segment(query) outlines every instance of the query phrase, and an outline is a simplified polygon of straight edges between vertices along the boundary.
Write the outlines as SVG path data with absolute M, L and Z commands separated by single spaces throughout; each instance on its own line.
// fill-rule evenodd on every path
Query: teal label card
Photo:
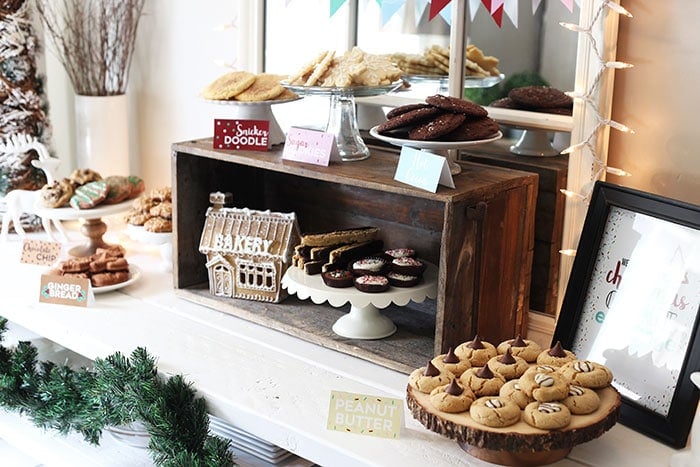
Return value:
M 404 146 L 401 151 L 399 160 L 395 174 L 394 179 L 401 182 L 435 193 L 439 184 L 453 188 L 455 188 L 446 158 L 439 155 Z

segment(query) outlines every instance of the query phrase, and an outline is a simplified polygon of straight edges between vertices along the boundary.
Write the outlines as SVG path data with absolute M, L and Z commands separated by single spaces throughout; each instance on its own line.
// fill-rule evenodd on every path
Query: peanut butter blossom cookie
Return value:
M 537 428 L 553 430 L 563 428 L 569 424 L 571 420 L 571 414 L 567 407 L 561 403 L 557 402 L 542 402 L 536 401 L 527 405 L 523 411 L 522 418 L 528 424 Z
M 573 383 L 583 387 L 596 389 L 608 386 L 612 381 L 612 372 L 606 367 L 595 362 L 577 360 L 567 363 L 558 371 Z
M 516 403 L 503 397 L 494 396 L 480 397 L 470 405 L 470 416 L 476 422 L 486 426 L 498 428 L 509 426 L 514 424 L 520 420 L 521 415 L 521 411 Z
M 528 404 L 534 400 L 527 395 L 524 391 L 522 391 L 519 384 L 519 380 L 514 379 L 509 381 L 508 381 L 503 385 L 499 391 L 499 396 L 514 401 L 522 410 Z
M 449 384 L 455 377 L 453 374 L 448 371 L 439 369 L 432 364 L 432 362 L 428 361 L 427 365 L 413 371 L 409 376 L 409 385 L 420 392 L 427 394 L 430 394 L 436 387 Z
M 519 333 L 514 339 L 503 341 L 497 347 L 498 354 L 504 354 L 508 348 L 512 354 L 511 355 L 520 357 L 530 363 L 536 361 L 538 356 L 542 351 L 541 347 L 535 341 L 522 338 Z
M 447 353 L 436 356 L 431 361 L 437 368 L 446 370 L 452 372 L 455 376 L 459 377 L 467 370 L 471 368 L 471 365 L 468 360 L 459 358 L 450 346 Z
M 509 347 L 504 354 L 491 358 L 486 366 L 490 367 L 495 372 L 500 374 L 507 380 L 518 378 L 528 369 L 529 365 L 523 358 L 513 356 Z
M 557 341 L 555 345 L 549 349 L 544 351 L 539 354 L 536 360 L 538 364 L 542 364 L 560 367 L 569 362 L 576 360 L 576 357 L 574 353 L 568 350 L 563 349 L 560 341 Z
M 473 340 L 460 344 L 455 350 L 455 352 L 460 358 L 469 360 L 473 367 L 480 367 L 485 365 L 489 359 L 497 355 L 497 351 L 494 345 L 488 342 L 481 340 L 477 334 Z
M 519 379 L 520 388 L 530 397 L 538 401 L 543 402 L 562 400 L 567 396 L 569 388 L 569 383 L 562 375 L 557 372 L 552 372 L 546 373 L 536 372 L 526 373 Z
M 458 413 L 467 411 L 476 398 L 472 391 L 468 388 L 461 386 L 457 381 L 457 379 L 453 379 L 449 385 L 436 387 L 430 394 L 430 403 L 437 409 L 444 412 L 453 413 Z
M 600 405 L 600 399 L 598 395 L 594 390 L 571 384 L 569 388 L 568 396 L 561 401 L 570 411 L 573 415 L 584 415 L 594 412 Z
M 505 383 L 505 378 L 499 374 L 492 371 L 487 364 L 480 368 L 472 368 L 465 371 L 460 377 L 460 381 L 465 387 L 469 387 L 477 397 L 498 395 L 500 389 Z

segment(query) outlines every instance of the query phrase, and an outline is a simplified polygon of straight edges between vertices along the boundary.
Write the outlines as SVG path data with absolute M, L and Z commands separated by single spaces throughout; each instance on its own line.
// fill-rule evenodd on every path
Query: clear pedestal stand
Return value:
M 396 90 L 403 84 L 401 80 L 388 85 L 376 86 L 355 86 L 342 88 L 332 87 L 291 85 L 282 83 L 285 87 L 300 94 L 329 96 L 330 100 L 330 109 L 326 132 L 335 135 L 336 144 L 341 160 L 346 162 L 363 160 L 370 157 L 369 150 L 361 137 L 358 125 L 355 101 L 355 97 L 365 97 L 378 96 Z
M 421 303 L 427 298 L 436 298 L 437 288 L 437 276 L 438 270 L 436 266 L 428 264 L 421 283 L 413 287 L 407 288 L 390 287 L 388 291 L 380 293 L 367 293 L 359 291 L 353 287 L 345 288 L 333 288 L 325 285 L 320 274 L 314 275 L 308 275 L 296 267 L 290 267 L 283 276 L 281 284 L 290 294 L 296 294 L 302 301 L 309 298 L 316 304 L 327 302 L 334 307 L 340 307 L 350 302 L 350 312 L 337 320 L 332 328 L 333 332 L 343 337 L 362 340 L 380 339 L 391 335 L 396 332 L 396 325 L 388 318 L 380 314 L 379 310 L 387 307 L 392 303 L 403 307 L 411 301 Z
M 228 106 L 233 109 L 232 117 L 241 120 L 261 120 L 269 122 L 269 141 L 270 145 L 275 145 L 285 143 L 286 137 L 275 117 L 270 106 L 296 101 L 300 97 L 296 97 L 291 99 L 277 100 L 254 102 L 249 102 L 230 100 L 206 100 L 207 102 L 220 105 Z
M 101 206 L 101 205 L 91 209 L 75 209 L 71 207 L 53 208 L 48 208 L 41 206 L 35 206 L 35 213 L 43 218 L 66 221 L 73 220 L 83 220 L 79 231 L 89 240 L 85 244 L 74 247 L 67 252 L 72 256 L 79 257 L 84 257 L 94 254 L 97 248 L 103 248 L 109 246 L 103 239 L 103 236 L 107 230 L 107 226 L 102 219 L 104 217 L 124 213 L 130 210 L 133 200 L 129 200 L 117 204 Z
M 426 141 L 397 138 L 380 134 L 377 131 L 377 127 L 373 127 L 369 132 L 371 136 L 396 146 L 406 146 L 442 156 L 447 159 L 451 174 L 454 175 L 461 173 L 461 167 L 456 162 L 458 149 L 462 149 L 478 145 L 492 142 L 502 138 L 503 134 L 499 131 L 490 137 L 485 139 L 468 141 Z

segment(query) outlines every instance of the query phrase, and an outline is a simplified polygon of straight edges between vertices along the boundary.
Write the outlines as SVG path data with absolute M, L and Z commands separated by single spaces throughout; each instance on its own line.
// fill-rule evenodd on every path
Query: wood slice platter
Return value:
M 610 386 L 596 391 L 601 399 L 600 407 L 593 413 L 586 415 L 573 415 L 569 425 L 559 430 L 544 430 L 533 427 L 521 420 L 513 425 L 501 428 L 487 427 L 472 420 L 468 412 L 453 414 L 439 411 L 431 405 L 428 394 L 421 393 L 408 385 L 406 400 L 413 417 L 430 430 L 457 441 L 466 452 L 482 460 L 503 465 L 522 466 L 548 464 L 564 458 L 574 446 L 595 439 L 614 426 L 619 417 L 621 399 L 617 390 Z

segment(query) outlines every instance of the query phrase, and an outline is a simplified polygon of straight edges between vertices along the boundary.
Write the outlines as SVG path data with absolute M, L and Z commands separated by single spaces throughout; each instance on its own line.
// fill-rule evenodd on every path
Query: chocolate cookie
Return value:
M 454 130 L 443 137 L 442 139 L 448 141 L 472 141 L 484 139 L 494 136 L 498 132 L 500 128 L 496 121 L 488 117 L 483 117 L 479 118 L 467 119 Z
M 435 140 L 453 131 L 461 125 L 466 120 L 466 116 L 461 113 L 444 113 L 433 118 L 410 129 L 408 133 L 409 139 L 426 141 L 427 140 Z
M 107 183 L 103 180 L 87 182 L 86 184 L 78 187 L 70 200 L 70 205 L 76 209 L 89 209 L 95 207 L 107 198 L 108 188 Z
M 508 97 L 504 97 L 493 101 L 489 104 L 489 106 L 498 108 L 517 109 L 519 109 L 518 108 L 517 104 L 510 98 Z
M 424 108 L 430 107 L 430 105 L 426 103 L 417 103 L 415 104 L 409 104 L 393 108 L 386 115 L 386 119 L 391 119 L 407 112 Z
M 357 289 L 363 292 L 374 293 L 384 292 L 388 289 L 390 285 L 388 280 L 386 277 L 377 275 L 363 275 L 365 276 L 360 276 L 355 279 L 354 284 Z
M 573 106 L 573 99 L 558 89 L 547 86 L 526 86 L 512 89 L 508 95 L 516 105 L 530 109 L 541 109 L 564 108 Z
M 421 123 L 428 119 L 433 117 L 443 112 L 439 109 L 431 106 L 426 106 L 400 114 L 397 116 L 388 120 L 377 127 L 377 132 L 380 134 L 384 134 L 391 131 Z
M 346 270 L 339 269 L 339 270 L 330 271 L 322 273 L 322 279 L 327 286 L 337 288 L 345 288 L 353 286 L 355 276 L 350 272 Z
M 430 96 L 425 99 L 427 103 L 440 109 L 450 112 L 458 113 L 475 117 L 485 117 L 488 113 L 484 107 L 472 102 L 454 97 L 437 94 L 437 95 Z

